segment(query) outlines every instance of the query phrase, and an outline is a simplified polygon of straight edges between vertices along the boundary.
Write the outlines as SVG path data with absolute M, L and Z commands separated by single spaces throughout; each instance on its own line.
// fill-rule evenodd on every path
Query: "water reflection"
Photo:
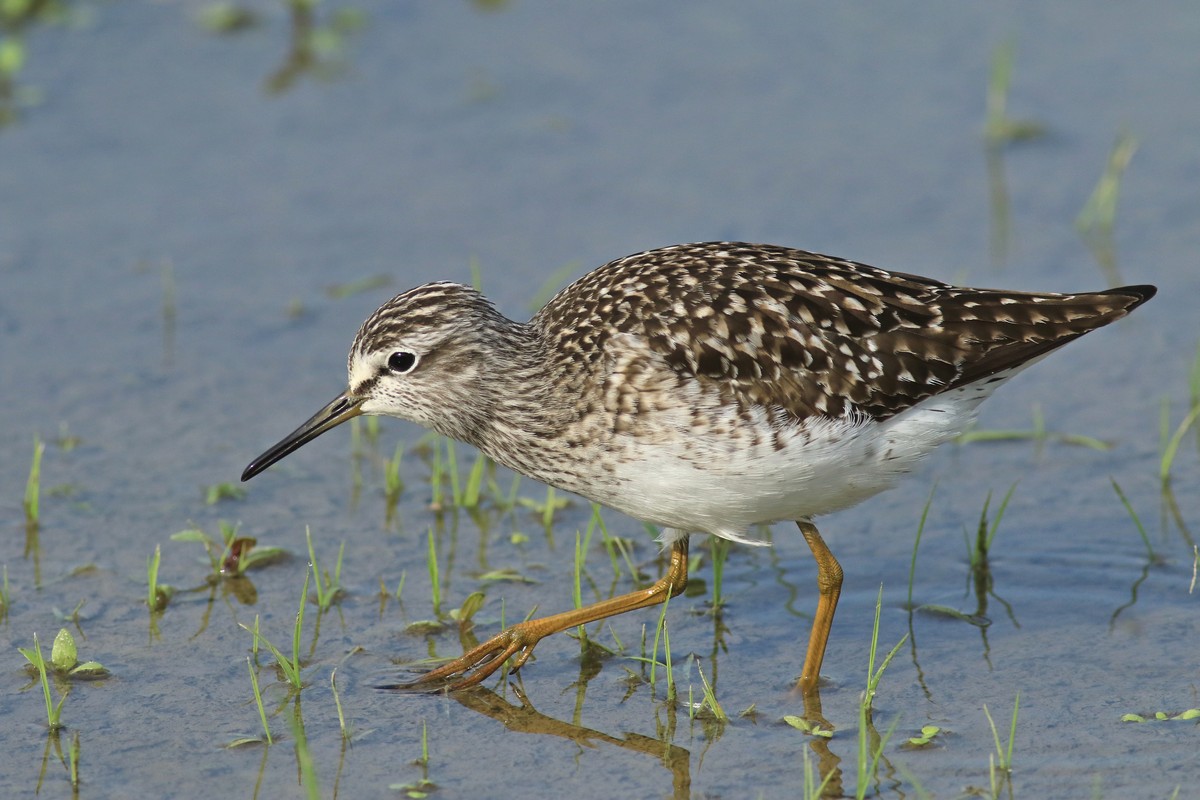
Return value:
M 538 711 L 515 683 L 508 686 L 519 702 L 514 704 L 495 692 L 482 687 L 451 693 L 450 697 L 467 709 L 497 721 L 513 732 L 558 737 L 589 747 L 604 744 L 626 751 L 646 755 L 656 760 L 670 776 L 672 798 L 689 798 L 691 784 L 690 761 L 692 752 L 673 743 L 676 719 L 674 715 L 667 715 L 667 725 L 657 725 L 656 736 L 652 737 L 630 732 L 614 735 L 578 724 L 549 716 Z
M 365 17 L 353 8 L 336 10 L 325 23 L 316 18 L 314 0 L 290 0 L 287 4 L 290 17 L 289 47 L 281 65 L 265 80 L 264 87 L 268 93 L 279 94 L 290 90 L 302 77 L 313 77 L 319 80 L 331 80 L 341 75 L 346 69 L 341 57 L 346 37 L 364 25 Z
M 1040 138 L 1046 131 L 1038 121 L 1011 118 L 1008 113 L 1008 101 L 1016 49 L 1014 41 L 1010 40 L 999 44 L 993 51 L 986 97 L 986 118 L 984 132 L 984 148 L 989 184 L 989 198 L 991 229 L 990 243 L 993 261 L 1000 265 L 1006 261 L 1012 236 L 1010 206 L 1004 163 L 1004 151 L 1011 143 Z
M 1105 169 L 1088 200 L 1076 219 L 1076 227 L 1104 274 L 1110 286 L 1120 286 L 1123 282 L 1118 269 L 1113 236 L 1117 200 L 1122 176 L 1137 148 L 1137 139 L 1128 133 L 1119 135 L 1106 163 Z

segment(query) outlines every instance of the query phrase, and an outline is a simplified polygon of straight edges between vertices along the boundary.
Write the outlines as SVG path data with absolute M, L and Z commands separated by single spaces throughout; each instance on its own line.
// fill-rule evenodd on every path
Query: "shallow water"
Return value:
M 956 796 L 987 785 L 993 742 L 984 703 L 1004 738 L 1019 693 L 1013 796 L 1165 796 L 1200 779 L 1196 721 L 1121 722 L 1121 716 L 1199 708 L 1192 533 L 1199 522 L 1197 437 L 1189 433 L 1176 457 L 1170 499 L 1159 492 L 1160 406 L 1169 400 L 1171 429 L 1184 417 L 1197 339 L 1198 12 L 1187 2 L 1154 13 L 1085 3 L 862 7 L 759 3 L 607 4 L 603 6 L 365 3 L 366 26 L 346 39 L 329 77 L 301 73 L 283 93 L 265 89 L 289 54 L 289 15 L 263 4 L 258 28 L 218 37 L 195 23 L 198 7 L 136 3 L 81 6 L 75 25 L 28 27 L 20 96 L 36 95 L 0 133 L 0 445 L 0 501 L 11 604 L 0 627 L 0 652 L 9 653 L 0 703 L 0 790 L 6 796 L 69 794 L 40 698 L 17 651 L 66 627 L 112 677 L 71 686 L 58 745 L 80 734 L 81 796 L 298 796 L 296 709 L 323 796 L 396 796 L 427 774 L 442 796 L 550 795 L 569 781 L 577 796 L 782 797 L 799 793 L 806 758 L 854 794 L 859 713 L 876 595 L 882 582 L 881 648 L 909 635 L 878 687 L 871 736 L 895 728 L 872 784 L 885 797 Z M 983 428 L 1030 429 L 1037 405 L 1049 429 L 1109 440 L 1110 450 L 1025 441 L 945 447 L 898 489 L 821 522 L 848 576 L 825 664 L 821 711 L 835 736 L 811 738 L 781 721 L 806 709 L 789 688 L 799 670 L 815 595 L 813 559 L 792 525 L 776 526 L 774 549 L 733 548 L 724 572 L 725 611 L 705 614 L 713 578 L 705 545 L 697 590 L 670 603 L 669 630 L 679 691 L 701 690 L 693 653 L 732 721 L 707 722 L 639 680 L 642 631 L 658 614 L 633 613 L 589 632 L 598 643 L 625 651 L 597 662 L 564 634 L 545 641 L 512 687 L 448 697 L 383 692 L 415 660 L 461 652 L 456 626 L 429 636 L 404 630 L 432 616 L 426 531 L 436 536 L 444 612 L 481 588 L 480 637 L 528 613 L 570 607 L 575 535 L 592 511 L 578 500 L 556 514 L 549 535 L 533 510 L 433 513 L 420 429 L 387 420 L 376 444 L 331 433 L 248 484 L 246 498 L 206 505 L 204 487 L 224 482 L 343 387 L 344 353 L 360 320 L 395 291 L 431 279 L 470 280 L 475 258 L 486 291 L 517 317 L 543 282 L 647 247 L 721 237 L 793 245 L 958 282 L 1050 291 L 1102 287 L 1108 278 L 1072 226 L 1121 130 L 1140 143 L 1122 183 L 1114 247 L 1121 280 L 1159 284 L 1161 295 L 1127 321 L 1083 339 L 1017 378 L 984 407 Z M 345 541 L 341 601 L 323 614 L 308 606 L 302 640 L 307 688 L 290 697 L 265 652 L 259 671 L 275 745 L 223 746 L 261 732 L 246 665 L 253 621 L 287 652 L 304 577 L 308 526 L 324 570 Z M 982 136 L 989 56 L 1009 38 L 1017 44 L 1009 115 L 1044 123 L 1047 136 L 1003 148 L 990 173 Z M 293 556 L 210 589 L 202 548 L 169 537 L 194 525 L 215 536 L 220 519 Z M 990 593 L 972 582 L 966 544 L 990 492 L 992 513 L 1016 482 L 989 554 Z M 45 440 L 38 547 L 27 539 L 21 502 L 35 434 Z M 632 588 L 597 543 L 588 554 L 585 597 Z M 633 561 L 654 576 L 656 548 L 639 523 L 607 513 L 608 532 L 635 541 Z M 145 562 L 161 544 L 161 579 L 180 590 L 160 615 L 145 609 Z M 404 491 L 388 524 L 381 465 L 402 441 Z M 1116 479 L 1140 516 L 1158 558 L 1152 560 L 1110 481 Z M 936 483 L 914 573 L 912 614 L 905 610 L 915 532 Z M 930 748 L 905 750 L 900 743 L 931 722 L 943 728 Z M 335 298 L 326 289 L 381 275 L 391 284 Z M 334 669 L 351 740 L 343 742 L 329 678 Z M 482 574 L 509 567 L 537 583 L 485 582 Z M 985 628 L 929 609 L 933 605 L 987 618 Z M 393 591 L 404 575 L 402 602 L 379 599 L 380 579 Z M 526 480 L 518 496 L 541 501 L 545 489 Z M 57 617 L 84 601 L 77 626 Z M 475 454 L 456 449 L 464 476 Z M 428 770 L 417 764 L 427 730 Z M 317 8 L 324 25 L 340 7 Z

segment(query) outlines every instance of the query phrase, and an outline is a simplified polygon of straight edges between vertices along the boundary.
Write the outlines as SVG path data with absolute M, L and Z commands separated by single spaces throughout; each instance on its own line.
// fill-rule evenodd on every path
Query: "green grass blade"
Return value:
M 997 510 L 996 515 L 988 527 L 988 533 L 986 541 L 987 548 L 990 552 L 992 542 L 996 534 L 1007 507 L 1015 491 L 1017 484 L 1018 483 L 1014 482 L 1004 497 L 1000 506 Z
M 269 745 L 273 742 L 268 722 L 256 673 L 250 657 L 246 658 L 252 685 L 253 694 L 266 740 Z
M 920 519 L 912 553 L 908 583 L 907 608 L 911 614 L 913 607 L 913 590 L 918 549 L 921 540 L 928 516 L 938 485 L 935 483 L 923 508 Z
M 573 599 L 575 609 L 583 608 L 582 593 L 582 574 L 586 557 L 586 546 L 579 531 L 576 531 L 573 576 Z M 577 629 L 581 644 L 586 647 L 586 631 L 585 626 L 580 624 Z
M 479 502 L 487 460 L 483 453 L 478 453 L 469 475 L 463 496 L 462 506 L 466 508 L 476 508 Z
M 443 509 L 443 478 L 442 449 L 435 440 L 433 448 L 433 459 L 432 470 L 430 479 L 431 487 L 431 507 L 436 511 Z
M 545 504 L 543 508 L 542 519 L 542 525 L 547 531 L 552 527 L 553 516 L 556 509 L 556 491 L 554 487 L 548 485 Z
M 1160 479 L 1164 485 L 1170 483 L 1170 472 L 1179 447 L 1184 436 L 1200 414 L 1200 405 L 1195 405 L 1183 420 L 1167 442 L 1160 461 Z
M 300 644 L 309 586 L 310 572 L 306 570 L 299 606 L 293 630 L 293 638 L 292 659 L 291 664 L 294 677 L 293 684 L 300 689 Z
M 306 540 L 309 557 L 309 566 L 316 578 L 316 590 L 318 607 L 325 608 L 325 598 L 323 592 L 323 588 L 319 570 L 318 562 L 316 557 L 311 535 L 310 527 L 306 524 Z
M 27 522 L 36 524 L 40 517 L 40 475 L 42 458 L 46 447 L 39 437 L 35 436 L 33 457 L 24 495 L 24 509 Z
M 569 262 L 549 275 L 531 298 L 528 305 L 531 312 L 537 312 L 556 292 L 579 268 L 579 262 Z
M 40 647 L 38 636 L 34 632 L 32 649 L 18 648 L 19 652 L 36 668 L 43 693 L 49 727 L 52 732 L 62 727 L 61 720 L 61 709 L 66 697 L 65 693 L 60 699 L 57 705 L 53 703 L 45 662 Z
M 1111 483 L 1117 495 L 1134 522 L 1137 529 L 1147 550 L 1148 557 L 1152 560 L 1156 560 L 1156 555 L 1147 532 L 1138 515 L 1123 491 L 1115 479 L 1110 477 Z
M 446 470 L 450 480 L 451 486 L 451 499 L 454 506 L 461 507 L 463 503 L 463 497 L 461 489 L 459 472 L 458 468 L 455 442 L 451 439 L 445 437 L 446 459 Z
M 1110 235 L 1114 226 L 1116 209 L 1122 177 L 1138 146 L 1137 138 L 1128 133 L 1120 133 L 1107 159 L 1105 168 L 1092 193 L 1077 217 L 1076 226 L 1083 236 Z
M 434 615 L 440 617 L 441 594 L 439 580 L 439 573 L 435 540 L 433 531 L 430 526 L 427 533 L 428 548 L 427 553 L 427 567 L 431 584 L 431 596 Z
M 348 740 L 351 737 L 345 721 L 343 709 L 340 699 L 340 695 L 336 683 L 336 668 L 331 671 L 330 678 L 331 690 L 335 704 L 341 733 L 344 740 Z

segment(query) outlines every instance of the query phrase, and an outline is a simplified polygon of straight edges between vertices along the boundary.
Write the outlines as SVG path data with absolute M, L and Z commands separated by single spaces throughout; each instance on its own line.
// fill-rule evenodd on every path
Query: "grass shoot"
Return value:
M 39 437 L 35 436 L 33 456 L 24 496 L 23 505 L 27 527 L 36 529 L 39 524 L 40 516 L 40 478 L 42 458 L 46 447 Z
M 988 721 L 993 737 L 995 749 L 995 753 L 989 755 L 989 778 L 992 796 L 998 797 L 1002 786 L 1006 784 L 1011 786 L 1013 758 L 1019 706 L 1020 692 L 1015 697 L 1013 711 L 1007 746 L 1002 746 L 999 734 L 993 719 L 985 703 L 983 709 Z
M 1085 239 L 1106 238 L 1111 236 L 1114 227 L 1115 217 L 1122 177 L 1137 148 L 1137 138 L 1128 133 L 1120 133 L 1110 152 L 1103 172 L 1092 192 L 1075 221 L 1076 228 Z
M 974 547 L 967 539 L 968 559 L 973 575 L 986 568 L 988 554 L 1008 504 L 1018 484 L 1014 483 L 1007 492 L 993 520 L 988 521 L 988 512 L 992 495 L 990 491 L 986 497 L 977 527 Z
M 241 576 L 249 569 L 262 567 L 283 557 L 285 549 L 273 546 L 257 546 L 257 540 L 252 537 L 238 536 L 238 526 L 222 520 L 218 522 L 219 540 L 194 527 L 175 533 L 169 538 L 173 541 L 201 543 L 209 560 L 212 578 Z
M 167 584 L 158 582 L 158 577 L 161 560 L 161 545 L 156 545 L 154 554 L 147 559 L 147 582 L 148 588 L 146 602 L 152 613 L 162 611 L 169 603 L 175 589 Z
M 336 667 L 330 672 L 330 680 L 331 692 L 335 703 L 342 739 L 348 741 L 350 737 L 350 733 L 345 721 L 344 713 L 336 683 Z
M 61 720 L 62 707 L 68 694 L 63 692 L 56 705 L 53 701 L 47 674 L 47 667 L 43 657 L 36 632 L 33 636 L 33 648 L 17 648 L 37 671 L 44 696 L 49 728 L 53 733 L 63 727 Z
M 860 697 L 858 712 L 858 734 L 856 798 L 864 798 L 872 780 L 876 776 L 884 748 L 892 736 L 899 721 L 897 716 L 882 737 L 878 737 L 872 724 L 873 700 L 877 693 L 883 674 L 908 637 L 907 633 L 900 639 L 883 660 L 879 667 L 875 668 L 882 603 L 883 587 L 881 583 L 878 593 L 869 652 L 866 688 Z M 878 739 L 872 747 L 872 738 Z
M 482 592 L 476 591 L 469 594 L 458 608 L 449 610 L 449 617 L 457 623 L 462 631 L 472 627 L 475 614 L 483 607 L 487 596 Z
M 444 469 L 442 463 L 442 448 L 438 447 L 435 442 L 433 449 L 433 458 L 430 477 L 431 493 L 430 508 L 435 511 L 440 511 L 444 509 L 443 498 L 443 475 Z
M 709 713 L 718 721 L 724 723 L 730 719 L 718 701 L 713 687 L 707 679 L 702 670 L 698 655 L 695 659 L 695 664 L 703 689 L 703 697 L 698 709 L 689 703 L 689 709 L 695 709 L 695 713 L 701 713 L 707 708 Z
M 1110 477 L 1110 480 L 1115 492 L 1132 519 L 1146 548 L 1148 559 L 1152 562 L 1157 562 L 1159 558 L 1154 550 L 1148 534 L 1138 515 L 1134 509 L 1120 486 L 1115 479 Z
M 58 436 L 55 438 L 54 442 L 59 449 L 65 453 L 69 453 L 81 444 L 83 440 L 80 436 L 72 434 L 66 422 L 61 422 L 59 426 Z M 1200 358 L 1198 358 L 1197 365 L 1200 366 Z M 1200 356 L 1200 349 L 1198 349 L 1198 356 Z
M 457 507 L 462 506 L 462 492 L 458 467 L 455 441 L 448 437 L 443 437 L 446 456 L 446 472 L 450 480 L 451 496 L 452 504 Z
M 730 541 L 716 536 L 710 536 L 709 540 L 712 562 L 712 586 L 711 609 L 714 614 L 719 612 L 725 603 L 723 592 L 723 572 L 730 548 Z
M 1198 345 L 1194 359 L 1189 372 L 1189 405 L 1194 408 L 1200 405 L 1200 345 Z
M 1033 427 L 1028 430 L 1000 429 L 970 429 L 954 439 L 957 444 L 967 444 L 979 442 L 1032 441 L 1040 445 L 1048 442 L 1089 448 L 1102 451 L 1112 449 L 1113 443 L 1085 435 L 1064 433 L 1047 430 L 1043 413 L 1039 404 L 1032 405 Z
M 566 498 L 558 498 L 555 488 L 548 486 L 544 502 L 524 497 L 519 498 L 517 502 L 521 505 L 537 513 L 540 517 L 541 524 L 548 536 L 551 531 L 555 511 L 565 507 L 568 502 Z
M 884 672 L 909 636 L 907 633 L 894 645 L 877 669 L 875 667 L 877 653 L 879 629 L 881 616 L 883 587 L 881 583 L 878 594 L 869 653 L 867 679 L 866 688 L 860 700 L 860 706 L 865 715 L 869 717 L 873 705 L 873 701 Z
M 233 500 L 243 500 L 246 496 L 246 489 L 232 483 L 224 482 L 205 487 L 205 499 L 206 505 L 214 505 L 221 502 Z
M 669 636 L 668 626 L 665 614 L 666 608 L 666 601 L 664 601 L 664 613 L 660 618 L 660 622 L 662 629 L 662 635 L 664 658 L 664 665 L 666 673 L 667 685 L 667 698 L 668 702 L 674 702 L 677 696 L 677 687 L 674 679 L 672 657 Z
M 1181 443 L 1188 430 L 1195 422 L 1200 412 L 1200 404 L 1193 404 L 1192 408 L 1172 434 L 1168 438 L 1165 434 L 1169 424 L 1169 409 L 1164 402 L 1162 436 L 1163 443 L 1161 449 L 1159 477 L 1163 487 L 1169 486 L 1171 479 L 1171 469 Z
M 1014 119 L 1008 116 L 1007 108 L 1015 55 L 1015 43 L 1011 40 L 998 45 L 993 52 L 987 90 L 986 107 L 985 138 L 990 145 L 999 146 L 1012 142 L 1037 138 L 1045 133 L 1045 127 L 1036 121 Z
M 301 673 L 300 642 L 311 574 L 310 570 L 305 570 L 305 578 L 293 630 L 291 658 L 286 657 L 276 646 L 259 631 L 259 618 L 257 614 L 253 628 L 242 623 L 238 624 L 253 636 L 255 644 L 255 655 L 257 655 L 257 645 L 260 643 L 267 648 L 274 658 L 286 680 L 296 692 L 304 687 Z
M 315 580 L 318 606 L 321 611 L 326 611 L 336 602 L 342 591 L 340 583 L 340 575 L 342 566 L 345 544 L 344 539 L 340 545 L 333 575 L 329 574 L 328 570 L 320 570 L 313 545 L 310 528 L 306 525 L 306 537 L 311 569 Z
M 435 617 L 441 617 L 441 591 L 439 577 L 439 571 L 435 538 L 431 527 L 427 532 L 428 547 L 427 552 L 427 568 L 431 585 L 431 601 Z
M 482 490 L 488 459 L 483 453 L 478 452 L 464 485 L 459 471 L 455 441 L 448 437 L 441 437 L 434 444 L 434 473 L 431 478 L 435 494 L 432 505 L 435 510 L 440 510 L 443 506 L 443 502 L 441 485 L 443 476 L 450 481 L 450 499 L 453 506 L 470 509 L 478 506 Z M 444 461 L 440 453 L 439 441 L 444 444 Z
M 417 781 L 407 784 L 391 784 L 388 788 L 393 791 L 401 792 L 403 796 L 415 800 L 423 800 L 439 787 L 428 777 L 430 758 L 429 753 L 427 729 L 426 721 L 422 720 L 421 757 L 412 763 L 421 768 L 421 776 Z
M 7 564 L 2 566 L 2 580 L 0 580 L 0 622 L 4 621 L 7 617 L 11 603 L 11 594 L 8 575 Z
M 536 313 L 557 291 L 569 278 L 579 270 L 580 266 L 579 262 L 571 261 L 549 275 L 529 300 L 528 307 L 531 313 Z
M 268 744 L 272 744 L 273 740 L 269 726 L 255 669 L 250 657 L 247 657 L 247 661 L 254 699 L 264 733 L 265 740 Z M 257 626 L 257 616 L 256 618 L 256 628 Z
M 388 286 L 391 282 L 391 276 L 381 274 L 347 282 L 328 286 L 325 290 L 326 295 L 333 299 L 344 299 L 352 296 Z
M 652 686 L 656 686 L 657 674 L 657 668 L 661 665 L 666 669 L 668 686 L 667 695 L 669 700 L 673 700 L 675 696 L 675 689 L 666 617 L 670 599 L 669 593 L 664 600 L 656 626 L 651 653 L 649 657 L 635 657 L 635 659 L 649 663 L 651 668 L 649 681 Z M 662 642 L 664 649 L 664 662 L 659 662 L 658 657 L 660 642 Z
M 579 609 L 584 607 L 582 595 L 582 576 L 586 559 L 586 552 L 587 546 L 579 531 L 576 530 L 573 571 L 573 596 L 574 608 Z M 587 644 L 586 625 L 580 624 L 577 628 L 578 635 L 582 649 L 586 650 Z M 588 535 L 590 539 L 591 526 L 589 525 Z
M 478 506 L 483 484 L 483 480 L 488 459 L 481 451 L 477 455 L 467 479 L 460 505 L 465 508 L 472 509 Z
M 386 522 L 390 523 L 394 517 L 397 504 L 404 489 L 404 483 L 400 476 L 400 469 L 403 452 L 403 444 L 397 444 L 393 457 L 384 464 L 384 486 Z
M 922 510 L 914 543 L 913 552 L 910 564 L 906 605 L 907 610 L 911 613 L 914 609 L 913 602 L 913 590 L 918 549 L 937 488 L 936 482 L 931 491 Z

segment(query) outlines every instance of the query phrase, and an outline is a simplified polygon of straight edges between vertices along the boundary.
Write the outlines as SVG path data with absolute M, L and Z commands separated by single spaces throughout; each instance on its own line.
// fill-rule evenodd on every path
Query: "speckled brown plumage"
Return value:
M 808 252 L 775 246 L 720 242 L 674 246 L 628 256 L 596 269 L 560 292 L 526 324 L 509 320 L 476 290 L 455 283 L 430 283 L 392 298 L 363 323 L 350 351 L 348 390 L 246 469 L 244 480 L 336 424 L 361 413 L 398 415 L 467 442 L 516 471 L 664 527 L 660 541 L 672 547 L 671 568 L 655 586 L 584 609 L 516 625 L 431 675 L 436 678 L 463 676 L 456 686 L 478 682 L 511 656 L 519 667 L 540 638 L 558 630 L 660 601 L 686 584 L 688 534 L 699 532 L 757 545 L 750 532 L 759 523 L 796 520 L 817 561 L 820 597 L 800 686 L 814 690 L 841 583 L 841 570 L 812 522 L 813 517 L 850 506 L 888 487 L 935 447 L 967 429 L 983 399 L 1018 370 L 1079 336 L 1123 317 L 1154 295 L 1154 286 L 1136 286 L 1077 294 L 1040 294 L 963 288 Z
M 963 289 L 918 276 L 888 272 L 853 262 L 784 247 L 716 242 L 663 248 L 618 259 L 592 272 L 557 295 L 531 320 L 533 325 L 555 340 L 564 360 L 594 365 L 603 355 L 606 338 L 618 331 L 639 336 L 678 373 L 728 387 L 731 400 L 781 409 L 798 420 L 815 415 L 862 413 L 881 421 L 932 395 L 1012 368 L 1128 313 L 1154 294 L 1149 287 L 1131 287 L 1105 292 L 1062 295 Z

